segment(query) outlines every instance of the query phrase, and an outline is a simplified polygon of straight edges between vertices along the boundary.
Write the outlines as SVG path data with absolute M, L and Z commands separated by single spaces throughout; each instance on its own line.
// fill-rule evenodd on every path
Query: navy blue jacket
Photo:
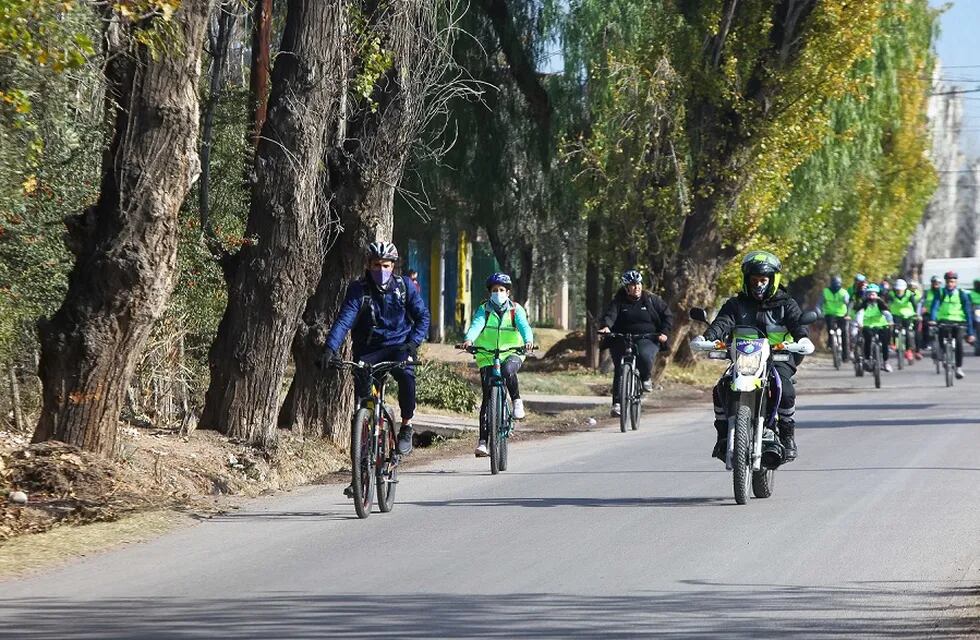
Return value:
M 383 348 L 411 343 L 419 346 L 428 335 L 430 314 L 416 287 L 404 276 L 394 276 L 383 292 L 367 275 L 350 283 L 338 316 L 328 334 L 325 347 L 337 352 L 348 332 L 352 331 L 354 357 Z M 370 298 L 371 309 L 361 308 L 366 296 Z M 403 286 L 399 286 L 397 280 L 401 280 Z

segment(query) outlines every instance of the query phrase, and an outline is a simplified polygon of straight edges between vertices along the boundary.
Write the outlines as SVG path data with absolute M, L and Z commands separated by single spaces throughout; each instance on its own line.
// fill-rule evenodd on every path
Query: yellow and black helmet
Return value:
M 742 259 L 741 268 L 743 279 L 743 291 L 748 295 L 757 299 L 767 299 L 772 297 L 780 285 L 781 277 L 781 262 L 774 254 L 764 251 L 751 251 Z M 754 292 L 750 285 L 750 279 L 752 275 L 769 277 L 769 282 L 765 288 Z

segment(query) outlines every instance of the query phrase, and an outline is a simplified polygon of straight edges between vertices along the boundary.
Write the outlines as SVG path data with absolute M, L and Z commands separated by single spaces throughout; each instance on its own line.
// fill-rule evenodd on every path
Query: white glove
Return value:
M 699 336 L 695 336 L 692 340 L 692 342 L 696 343 L 705 341 L 705 339 L 703 335 L 697 335 Z
M 810 355 L 815 351 L 815 347 L 811 340 L 807 336 L 797 341 L 797 343 L 801 348 L 799 353 L 803 355 Z

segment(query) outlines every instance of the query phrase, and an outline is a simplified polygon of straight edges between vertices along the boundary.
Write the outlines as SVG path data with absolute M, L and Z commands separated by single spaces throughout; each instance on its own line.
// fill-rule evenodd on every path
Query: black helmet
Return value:
M 842 287 L 842 279 L 840 275 L 836 275 L 831 277 L 830 284 L 831 288 L 838 288 L 838 289 Z
M 624 287 L 631 284 L 642 284 L 642 276 L 640 272 L 636 270 L 626 270 L 621 276 L 621 282 Z
M 760 299 L 767 299 L 773 296 L 779 286 L 781 278 L 781 262 L 774 254 L 764 251 L 751 251 L 742 259 L 741 268 L 743 276 L 743 290 L 747 295 Z M 750 279 L 752 275 L 759 276 L 768 276 L 771 280 L 763 291 L 753 292 L 750 286 Z
M 368 255 L 369 260 L 384 260 L 397 261 L 399 258 L 399 254 L 395 245 L 389 242 L 380 241 L 369 244 Z

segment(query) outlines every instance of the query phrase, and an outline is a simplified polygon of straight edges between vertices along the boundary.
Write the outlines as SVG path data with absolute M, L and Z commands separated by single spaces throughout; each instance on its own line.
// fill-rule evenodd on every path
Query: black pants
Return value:
M 398 384 L 398 400 L 403 421 L 410 420 L 414 415 L 416 404 L 416 379 L 414 365 L 407 365 L 404 369 L 396 368 L 389 371 Z M 391 361 L 403 362 L 408 359 L 408 354 L 399 347 L 384 347 L 377 350 L 356 355 L 354 359 L 369 364 L 376 364 L 380 362 Z M 370 397 L 371 393 L 372 378 L 360 370 L 356 370 L 355 381 L 355 389 L 358 400 Z
M 938 326 L 938 342 L 940 350 L 938 356 L 940 360 L 944 357 L 942 351 L 942 343 L 948 333 L 955 341 L 955 367 L 962 367 L 963 357 L 963 327 L 950 327 Z
M 795 416 L 796 394 L 792 379 L 797 367 L 789 363 L 777 362 L 772 366 L 780 379 L 782 390 L 782 395 L 777 410 L 780 435 L 795 435 Z M 726 375 L 722 377 L 713 389 L 713 397 L 715 416 L 715 428 L 719 439 L 726 439 L 728 432 L 728 407 L 730 406 L 731 378 Z
M 488 427 L 487 408 L 489 403 L 492 386 L 493 366 L 489 365 L 481 368 L 481 377 L 483 393 L 480 414 L 480 440 L 487 440 L 489 431 Z M 501 362 L 501 373 L 506 387 L 512 400 L 518 400 L 520 396 L 517 374 L 523 361 L 518 357 L 511 355 Z
M 887 362 L 889 358 L 889 347 L 891 340 L 891 327 L 873 328 L 863 327 L 864 349 L 864 358 L 866 362 L 870 361 L 873 335 L 877 333 L 882 348 L 883 362 Z
M 659 344 L 648 338 L 634 341 L 635 362 L 642 382 L 651 378 L 655 358 L 660 349 Z M 620 392 L 621 376 L 621 360 L 626 351 L 625 341 L 621 339 L 611 340 L 609 347 L 611 357 L 615 365 L 615 369 L 613 383 L 612 402 L 618 402 Z
M 825 324 L 828 331 L 828 348 L 830 344 L 829 331 L 835 328 L 840 330 L 841 348 L 844 360 L 849 358 L 849 343 L 848 322 L 845 317 L 825 316 Z

